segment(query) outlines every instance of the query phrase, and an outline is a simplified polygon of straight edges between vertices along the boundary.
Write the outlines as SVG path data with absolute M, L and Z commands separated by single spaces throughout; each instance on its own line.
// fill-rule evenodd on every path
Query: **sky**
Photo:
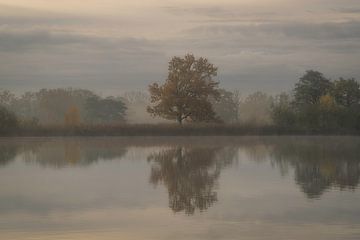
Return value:
M 331 79 L 342 77 L 353 77 L 360 80 L 360 0 L 354 0 L 215 0 L 134 0 L 130 1 L 116 0 L 64 0 L 60 1 L 38 0 L 0 0 L 0 88 L 7 89 L 20 93 L 41 88 L 70 87 L 91 89 L 98 93 L 116 95 L 128 91 L 146 91 L 149 84 L 153 82 L 165 82 L 168 62 L 173 56 L 183 56 L 188 53 L 205 57 L 219 68 L 218 79 L 222 88 L 248 93 L 259 90 L 271 93 L 276 93 L 290 90 L 301 75 L 308 69 L 314 69 L 322 72 Z

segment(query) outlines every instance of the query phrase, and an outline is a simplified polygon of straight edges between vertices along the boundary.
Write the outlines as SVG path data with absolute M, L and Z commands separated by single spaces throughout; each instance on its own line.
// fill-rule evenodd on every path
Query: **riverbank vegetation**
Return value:
M 261 92 L 256 92 L 243 97 L 240 90 L 231 91 L 220 88 L 220 83 L 217 79 L 217 68 L 205 58 L 197 58 L 189 54 L 184 57 L 174 57 L 169 63 L 167 79 L 162 83 L 154 83 L 149 86 L 149 93 L 137 92 L 128 92 L 118 96 L 101 96 L 90 90 L 69 88 L 43 89 L 18 95 L 6 90 L 0 90 L 0 135 L 40 136 L 83 135 L 87 136 L 118 135 L 131 136 L 154 135 L 237 135 L 302 134 L 358 134 L 360 130 L 360 84 L 353 78 L 348 79 L 342 78 L 330 80 L 320 72 L 313 70 L 306 71 L 290 92 L 273 95 Z

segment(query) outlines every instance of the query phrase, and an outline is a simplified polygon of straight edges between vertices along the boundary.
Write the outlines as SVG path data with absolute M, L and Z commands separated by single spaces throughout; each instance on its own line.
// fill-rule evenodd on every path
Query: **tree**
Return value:
M 259 126 L 268 125 L 272 123 L 271 112 L 271 107 L 273 100 L 273 98 L 265 93 L 258 91 L 247 96 L 244 101 L 240 102 L 240 121 L 244 123 L 253 124 L 251 125 Z
M 120 122 L 124 121 L 125 113 L 127 108 L 121 98 L 118 99 L 113 97 L 102 98 L 95 96 L 88 99 L 85 104 L 86 114 L 87 121 L 93 123 L 113 123 Z
M 63 88 L 59 88 L 57 89 L 42 89 L 36 93 L 36 98 L 39 111 L 39 119 L 42 124 L 62 124 L 64 120 L 64 116 L 71 107 L 76 106 L 78 109 L 80 115 L 83 116 L 84 114 L 84 105 L 88 98 L 96 96 L 94 93 L 88 90 L 81 89 Z
M 64 118 L 65 122 L 65 125 L 70 126 L 76 126 L 80 124 L 80 116 L 79 109 L 75 106 L 71 106 L 67 111 L 65 114 Z
M 169 120 L 177 120 L 180 125 L 186 119 L 197 122 L 207 122 L 217 120 L 216 115 L 209 100 L 210 96 L 217 100 L 219 97 L 218 82 L 212 79 L 217 76 L 217 68 L 206 59 L 201 57 L 197 59 L 191 54 L 187 54 L 184 58 L 177 57 L 173 57 L 169 64 L 168 71 L 169 71 L 167 79 L 163 85 L 159 85 L 155 83 L 149 86 L 149 90 L 151 97 L 151 102 L 154 106 L 148 106 L 147 111 L 154 116 L 159 116 Z
M 337 125 L 338 109 L 334 99 L 330 94 L 326 94 L 328 95 L 321 96 L 319 100 L 319 106 L 318 108 L 320 120 L 319 119 L 320 126 L 321 128 L 330 129 L 334 129 L 338 127 Z
M 340 105 L 345 107 L 349 107 L 360 103 L 360 85 L 356 80 L 352 78 L 350 79 L 345 79 L 341 78 L 338 80 L 334 81 L 334 86 L 332 92 L 333 97 L 335 98 L 336 103 Z
M 7 90 L 0 90 L 0 105 L 4 106 L 5 107 L 10 107 L 16 99 L 15 95 L 9 91 Z
M 15 114 L 4 107 L 0 105 L 0 133 L 3 132 L 9 132 L 16 129 L 18 126 L 18 122 L 17 118 Z
M 280 127 L 285 127 L 285 128 L 289 127 L 293 127 L 296 123 L 296 115 L 293 109 L 291 97 L 286 93 L 282 93 L 275 97 L 275 98 L 272 104 L 271 110 L 272 116 L 272 118 L 275 124 Z
M 322 73 L 312 70 L 308 70 L 305 75 L 301 77 L 298 83 L 296 83 L 294 91 L 295 98 L 295 102 L 299 105 L 306 105 L 310 104 L 311 105 L 319 103 L 320 97 L 325 95 L 329 93 L 333 84 L 328 79 L 324 77 Z
M 219 118 L 224 122 L 227 123 L 234 123 L 238 121 L 238 117 L 239 103 L 237 92 L 232 92 L 222 89 L 219 90 L 220 96 L 217 102 L 215 99 L 211 101 L 213 105 L 214 110 Z

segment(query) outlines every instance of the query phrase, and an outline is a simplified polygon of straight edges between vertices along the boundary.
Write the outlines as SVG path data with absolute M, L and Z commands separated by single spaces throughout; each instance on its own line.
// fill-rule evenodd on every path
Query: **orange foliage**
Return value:
M 78 107 L 74 106 L 71 106 L 67 111 L 64 117 L 66 127 L 67 126 L 76 126 L 80 124 L 80 113 Z

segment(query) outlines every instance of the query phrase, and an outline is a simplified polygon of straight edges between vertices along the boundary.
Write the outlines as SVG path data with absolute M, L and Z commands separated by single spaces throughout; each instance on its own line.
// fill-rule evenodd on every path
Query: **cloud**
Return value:
M 340 7 L 342 8 L 337 8 L 333 10 L 337 12 L 344 13 L 355 14 L 360 13 L 360 8 L 352 7 Z
M 159 80 L 162 75 L 162 69 L 166 64 L 167 59 L 158 42 L 140 38 L 112 38 L 89 35 L 58 33 L 54 33 L 50 31 L 28 31 L 0 31 L 0 83 L 3 88 L 27 90 L 43 87 L 77 87 L 88 88 L 93 90 L 110 92 L 106 86 L 112 86 L 110 90 L 118 93 L 133 89 L 145 89 L 150 82 Z
M 207 25 L 194 28 L 188 30 L 188 34 L 197 34 L 199 33 L 221 35 L 225 34 L 228 35 L 239 35 L 251 37 L 265 35 L 270 37 L 273 36 L 283 36 L 291 38 L 312 39 L 323 39 L 327 40 L 353 38 L 360 38 L 360 22 L 356 21 L 351 21 L 347 22 L 342 22 L 338 23 L 334 22 L 320 23 L 292 22 L 263 23 L 247 24 L 225 24 Z
M 360 57 L 360 19 L 353 14 L 342 13 L 356 10 L 356 2 L 352 1 L 345 7 L 336 0 L 331 0 L 328 7 L 324 7 L 324 0 L 318 0 L 311 4 L 297 3 L 293 6 L 277 4 L 272 5 L 273 0 L 268 0 L 265 5 L 251 3 L 243 5 L 237 3 L 211 4 L 191 3 L 163 5 L 159 3 L 145 9 L 131 6 L 118 9 L 118 14 L 109 16 L 99 13 L 60 13 L 58 8 L 49 11 L 0 5 L 0 83 L 3 88 L 16 89 L 36 89 L 40 87 L 55 87 L 68 86 L 89 88 L 107 92 L 125 90 L 145 90 L 149 82 L 165 80 L 167 63 L 172 56 L 177 55 L 181 56 L 189 52 L 206 57 L 219 67 L 222 84 L 228 88 L 240 88 L 246 91 L 259 89 L 273 92 L 291 88 L 299 75 L 309 68 L 315 68 L 331 76 L 347 76 L 359 78 L 360 74 L 357 64 Z
M 30 50 L 35 48 L 40 49 L 55 47 L 60 46 L 66 47 L 69 45 L 74 45 L 89 46 L 100 49 L 122 50 L 125 52 L 137 54 L 135 53 L 140 50 L 144 53 L 151 48 L 155 45 L 155 42 L 141 38 L 118 38 L 116 37 L 112 38 L 93 35 L 80 34 L 61 32 L 55 32 L 43 30 L 0 30 L 0 51 L 19 51 Z M 149 50 L 148 51 L 150 54 L 154 52 Z
M 10 5 L 0 4 L 0 26 L 3 25 L 9 26 L 10 25 L 25 25 L 29 26 L 42 24 L 43 25 L 57 25 L 81 23 L 83 24 L 88 23 L 88 24 L 95 23 L 98 19 L 94 17 L 75 15 L 74 14 L 62 13 L 48 11 L 44 11 L 30 8 L 13 6 Z

